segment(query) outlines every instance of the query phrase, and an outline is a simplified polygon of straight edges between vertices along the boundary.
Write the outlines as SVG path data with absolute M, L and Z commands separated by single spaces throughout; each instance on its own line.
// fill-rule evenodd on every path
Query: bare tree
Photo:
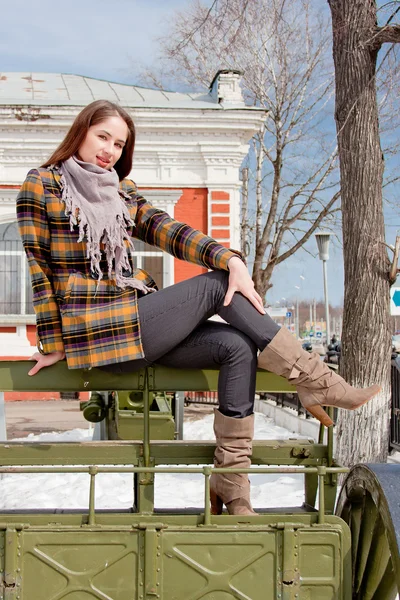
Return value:
M 384 159 L 380 143 L 376 81 L 378 53 L 384 43 L 400 43 L 400 27 L 392 21 L 399 9 L 394 2 L 390 2 L 393 12 L 381 27 L 377 21 L 377 6 L 375 0 L 328 0 L 331 9 L 333 33 L 333 51 L 336 85 L 336 104 L 335 113 L 340 161 L 345 279 L 344 318 L 342 343 L 343 374 L 350 383 L 361 386 L 374 382 L 382 384 L 382 390 L 378 397 L 355 413 L 348 413 L 340 415 L 337 429 L 338 455 L 341 462 L 347 464 L 363 461 L 386 461 L 388 444 L 390 389 L 389 373 L 390 365 L 389 306 L 390 262 L 386 252 L 382 195 Z
M 329 43 L 329 25 L 326 18 L 311 8 L 312 0 L 219 0 L 206 7 L 200 0 L 196 0 L 184 11 L 177 13 L 170 24 L 167 37 L 161 40 L 161 69 L 164 79 L 178 79 L 192 87 L 207 87 L 218 69 L 238 69 L 243 72 L 244 91 L 248 104 L 265 107 L 268 113 L 263 129 L 253 140 L 252 149 L 246 166 L 249 170 L 249 192 L 255 199 L 254 221 L 253 278 L 258 291 L 263 298 L 271 285 L 270 281 L 274 268 L 301 248 L 323 221 L 336 214 L 339 196 L 338 175 L 335 169 L 335 143 L 329 123 L 328 109 L 332 92 L 333 75 L 327 55 Z M 160 86 L 162 78 L 156 73 L 147 71 L 146 80 Z

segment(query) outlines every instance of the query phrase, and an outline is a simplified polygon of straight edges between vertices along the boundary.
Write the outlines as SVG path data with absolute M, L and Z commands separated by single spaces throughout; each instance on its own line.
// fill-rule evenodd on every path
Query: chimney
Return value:
M 234 105 L 244 106 L 245 105 L 241 87 L 240 86 L 242 78 L 242 72 L 237 70 L 219 70 L 215 76 L 210 86 L 210 93 L 214 101 L 222 104 L 227 107 Z

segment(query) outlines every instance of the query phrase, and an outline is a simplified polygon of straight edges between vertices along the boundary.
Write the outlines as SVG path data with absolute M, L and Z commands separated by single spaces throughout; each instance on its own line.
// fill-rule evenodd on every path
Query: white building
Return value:
M 35 349 L 35 319 L 32 308 L 29 278 L 24 254 L 15 223 L 15 198 L 28 170 L 42 164 L 60 142 L 82 107 L 97 99 L 108 99 L 121 105 L 133 116 L 137 129 L 137 140 L 131 177 L 136 181 L 142 194 L 155 205 L 166 210 L 173 216 L 205 232 L 227 246 L 239 248 L 240 166 L 248 150 L 248 143 L 265 118 L 265 111 L 245 106 L 240 86 L 240 73 L 221 71 L 216 75 L 208 94 L 173 93 L 98 80 L 76 75 L 37 73 L 1 73 L 0 78 L 0 357 L 29 356 Z M 135 243 L 138 256 L 138 264 L 155 274 L 159 284 L 165 286 L 201 272 L 199 267 L 178 261 L 142 243 Z

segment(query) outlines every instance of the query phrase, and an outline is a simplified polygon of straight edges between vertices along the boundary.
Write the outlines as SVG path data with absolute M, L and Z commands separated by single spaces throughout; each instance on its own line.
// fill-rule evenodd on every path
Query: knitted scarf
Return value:
M 134 246 L 126 227 L 134 225 L 124 199 L 126 195 L 119 188 L 119 178 L 115 169 L 109 170 L 104 169 L 94 164 L 83 162 L 74 156 L 61 163 L 59 170 L 61 175 L 62 198 L 65 203 L 65 213 L 70 219 L 71 232 L 77 226 L 79 231 L 78 242 L 86 240 L 86 257 L 90 259 L 92 272 L 98 275 L 98 282 L 103 278 L 100 263 L 103 252 L 107 261 L 109 279 L 115 279 L 116 285 L 121 288 L 131 287 L 136 288 L 145 293 L 153 290 L 136 278 L 123 276 L 123 270 L 132 271 L 132 266 L 129 260 L 129 250 L 133 252 Z

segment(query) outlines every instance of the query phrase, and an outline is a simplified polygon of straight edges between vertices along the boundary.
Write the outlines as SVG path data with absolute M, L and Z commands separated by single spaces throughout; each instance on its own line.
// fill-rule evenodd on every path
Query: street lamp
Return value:
M 326 328 L 326 332 L 327 346 L 330 341 L 330 326 L 329 307 L 328 292 L 327 275 L 326 262 L 329 258 L 329 244 L 331 233 L 327 232 L 321 232 L 315 234 L 315 238 L 316 237 L 319 255 L 319 259 L 323 262 L 324 293 L 325 299 L 325 308 Z

